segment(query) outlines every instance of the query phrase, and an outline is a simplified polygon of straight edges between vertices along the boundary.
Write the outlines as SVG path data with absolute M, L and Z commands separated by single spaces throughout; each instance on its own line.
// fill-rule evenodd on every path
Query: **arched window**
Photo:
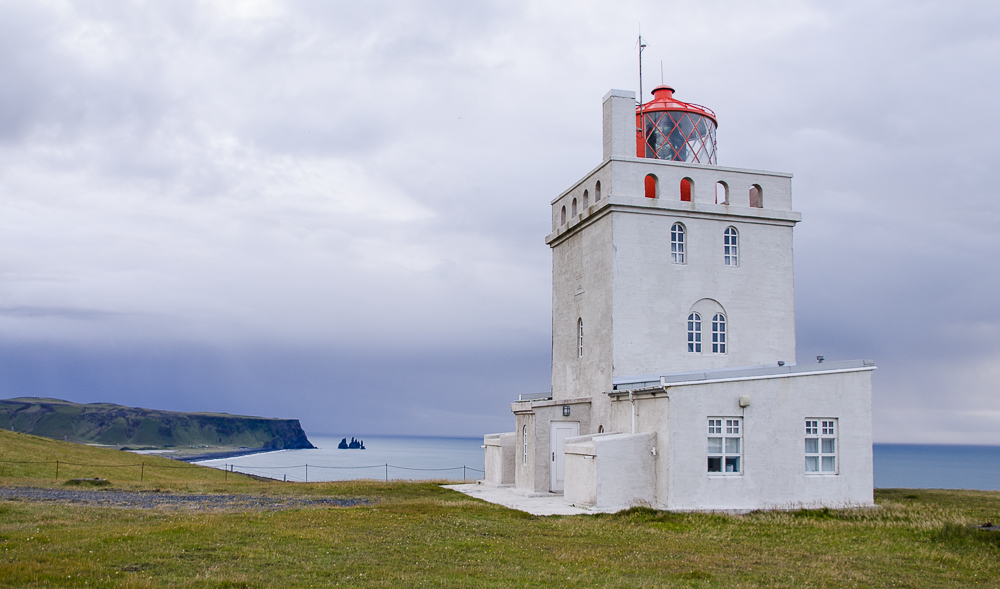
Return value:
M 683 178 L 680 183 L 680 200 L 686 202 L 691 202 L 694 184 L 690 178 Z
M 645 197 L 650 198 L 657 198 L 659 194 L 658 178 L 652 174 L 648 174 L 645 178 L 644 183 Z
M 578 353 L 578 358 L 583 358 L 583 339 L 584 335 L 583 328 L 583 322 L 581 317 L 578 321 L 578 328 L 577 333 L 578 339 L 577 343 Z
M 585 213 L 588 208 L 589 206 L 589 192 L 586 190 L 584 190 L 582 201 L 582 208 Z
M 595 203 L 596 203 L 600 200 L 602 195 L 601 190 L 601 182 L 597 180 L 595 187 Z
M 762 189 L 757 183 L 751 186 L 749 193 L 749 203 L 751 207 L 758 208 L 763 208 L 763 193 Z
M 566 208 L 564 205 L 561 209 L 561 217 L 560 224 L 565 226 L 566 222 Z
M 696 313 L 690 313 L 687 322 L 687 348 L 688 352 L 702 353 L 702 320 L 700 314 Z
M 728 205 L 729 203 L 728 185 L 724 182 L 720 181 L 716 183 L 716 204 Z
M 528 454 L 528 430 L 527 425 L 523 425 L 523 464 L 527 466 L 528 460 L 527 462 Z
M 724 237 L 724 263 L 728 266 L 738 266 L 738 233 L 735 227 L 730 226 L 725 230 Z
M 674 223 L 671 229 L 671 256 L 673 264 L 686 264 L 685 241 L 685 227 L 680 223 Z
M 599 425 L 598 429 L 598 433 L 604 433 L 604 427 L 603 425 Z
M 575 219 L 578 213 L 577 206 L 577 200 L 578 199 L 574 198 L 571 203 L 571 217 Z
M 717 313 L 713 316 L 712 323 L 712 353 L 726 354 L 726 317 L 721 313 Z

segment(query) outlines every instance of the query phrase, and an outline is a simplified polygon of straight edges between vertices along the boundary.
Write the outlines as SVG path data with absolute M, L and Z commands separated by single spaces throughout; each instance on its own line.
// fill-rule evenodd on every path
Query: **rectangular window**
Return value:
M 712 473 L 733 475 L 742 473 L 742 418 L 708 418 L 708 443 L 707 472 Z
M 837 451 L 836 419 L 827 418 L 825 419 L 805 419 L 805 473 L 810 474 L 837 474 Z

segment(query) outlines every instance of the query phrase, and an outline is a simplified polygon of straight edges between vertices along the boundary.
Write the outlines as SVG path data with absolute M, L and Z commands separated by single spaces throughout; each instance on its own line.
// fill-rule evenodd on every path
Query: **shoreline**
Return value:
M 221 452 L 217 452 L 194 455 L 170 457 L 175 460 L 186 462 L 197 462 L 237 457 L 256 454 L 282 451 L 284 449 L 260 448 L 255 449 L 251 449 Z

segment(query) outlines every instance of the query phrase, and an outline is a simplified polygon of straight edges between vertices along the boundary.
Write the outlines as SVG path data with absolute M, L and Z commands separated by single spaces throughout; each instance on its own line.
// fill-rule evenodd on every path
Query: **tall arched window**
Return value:
M 671 256 L 673 264 L 686 264 L 685 239 L 685 227 L 680 223 L 674 223 L 671 229 Z
M 749 203 L 751 207 L 758 208 L 763 208 L 763 198 L 762 189 L 759 185 L 755 184 L 751 186 L 749 193 Z
M 571 203 L 571 217 L 575 219 L 578 213 L 577 204 L 577 200 L 578 199 L 574 198 Z
M 692 313 L 688 315 L 687 328 L 687 348 L 689 352 L 702 353 L 702 320 L 700 314 L 696 313 Z
M 692 197 L 694 182 L 689 178 L 683 178 L 680 183 L 680 200 L 686 202 L 692 202 Z
M 735 227 L 730 226 L 725 230 L 724 237 L 724 264 L 730 266 L 738 266 L 738 233 Z
M 527 425 L 523 425 L 523 460 L 522 464 L 527 465 L 528 461 L 527 462 L 528 454 L 528 430 Z
M 564 205 L 561 209 L 560 222 L 561 226 L 566 224 L 566 208 Z
M 597 180 L 595 187 L 595 203 L 599 201 L 600 200 L 602 195 L 601 190 L 601 182 Z
M 716 185 L 716 204 L 721 204 L 728 205 L 729 203 L 728 185 L 724 182 L 720 181 Z
M 645 197 L 650 198 L 657 198 L 659 194 L 658 178 L 654 174 L 649 174 L 645 177 L 644 184 Z
M 583 358 L 583 339 L 584 335 L 583 328 L 583 322 L 581 317 L 578 321 L 578 328 L 577 332 L 578 338 L 577 344 L 578 358 Z
M 589 206 L 589 193 L 586 189 L 583 194 L 582 203 L 582 209 L 585 213 Z
M 713 316 L 712 323 L 712 353 L 725 354 L 727 345 L 726 339 L 726 317 L 721 313 L 717 313 Z

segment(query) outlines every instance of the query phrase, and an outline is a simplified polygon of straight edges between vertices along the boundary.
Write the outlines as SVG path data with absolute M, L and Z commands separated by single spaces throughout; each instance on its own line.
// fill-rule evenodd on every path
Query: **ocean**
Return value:
M 317 450 L 287 450 L 198 462 L 204 465 L 219 468 L 231 467 L 236 471 L 290 481 L 328 481 L 358 479 L 394 480 L 399 479 L 419 480 L 424 479 L 475 480 L 483 477 L 483 459 L 482 438 L 378 436 L 360 436 L 366 445 L 366 450 L 341 450 L 337 448 L 342 436 L 309 435 Z M 873 448 L 874 466 L 874 483 L 876 488 L 927 488 L 1000 490 L 1000 446 L 927 445 L 907 444 L 875 444 Z

